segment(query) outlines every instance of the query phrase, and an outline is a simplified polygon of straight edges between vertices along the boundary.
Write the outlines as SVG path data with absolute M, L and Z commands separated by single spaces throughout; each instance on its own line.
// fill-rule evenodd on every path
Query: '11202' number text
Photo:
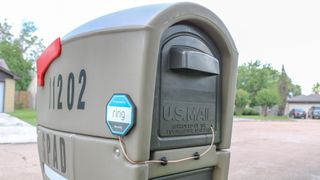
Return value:
M 75 76 L 73 72 L 68 73 L 67 84 L 67 89 L 63 88 L 63 80 L 64 80 L 61 74 L 59 74 L 56 79 L 56 76 L 51 77 L 49 81 L 49 109 L 56 109 L 60 110 L 64 108 L 65 104 L 66 105 L 68 110 L 72 110 L 74 105 L 75 86 L 79 87 L 80 89 L 78 96 L 77 107 L 77 109 L 81 110 L 85 109 L 85 103 L 86 103 L 83 99 L 83 95 L 85 91 L 86 85 L 86 78 L 87 80 L 86 71 L 82 69 L 79 74 L 77 81 L 76 83 L 75 80 Z M 62 97 L 63 92 L 64 93 L 65 89 L 67 94 L 65 101 Z M 62 103 L 66 101 L 66 104 Z M 77 83 L 78 85 L 75 84 Z

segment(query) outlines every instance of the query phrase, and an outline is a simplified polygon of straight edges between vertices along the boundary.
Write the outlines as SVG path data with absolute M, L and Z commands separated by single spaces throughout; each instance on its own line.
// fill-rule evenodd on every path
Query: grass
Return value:
M 36 125 L 36 114 L 35 110 L 29 109 L 19 109 L 17 110 L 13 111 L 15 112 L 9 113 L 9 114 L 22 120 L 34 126 Z
M 272 120 L 281 121 L 285 121 L 289 120 L 289 117 L 287 116 L 266 116 L 268 117 L 260 116 L 246 115 L 242 115 L 240 116 L 235 116 L 238 118 L 250 119 L 261 120 Z

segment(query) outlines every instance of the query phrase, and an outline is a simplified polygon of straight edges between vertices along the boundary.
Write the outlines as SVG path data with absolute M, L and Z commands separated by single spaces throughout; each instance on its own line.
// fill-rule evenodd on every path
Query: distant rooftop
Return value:
M 10 70 L 7 65 L 4 59 L 0 59 L 0 67 L 1 67 L 9 71 L 10 71 Z
M 320 103 L 320 95 L 318 94 L 312 94 L 307 96 L 305 95 L 301 95 L 293 97 L 289 99 L 288 98 L 288 103 Z
M 12 79 L 18 80 L 21 78 L 15 74 L 16 73 L 11 72 L 6 63 L 5 60 L 1 59 L 0 60 L 0 71 L 6 73 L 4 74 L 8 74 Z

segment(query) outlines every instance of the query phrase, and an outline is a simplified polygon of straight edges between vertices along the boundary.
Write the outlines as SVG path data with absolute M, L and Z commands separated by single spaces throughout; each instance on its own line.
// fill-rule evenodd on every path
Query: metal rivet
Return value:
M 200 158 L 200 154 L 197 152 L 195 152 L 193 156 L 194 156 L 194 160 L 199 160 Z
M 163 166 L 167 165 L 168 163 L 168 161 L 166 157 L 162 157 L 160 160 L 163 162 L 159 163 Z
M 118 157 L 119 157 L 121 153 L 119 148 L 115 148 L 114 151 L 115 156 Z

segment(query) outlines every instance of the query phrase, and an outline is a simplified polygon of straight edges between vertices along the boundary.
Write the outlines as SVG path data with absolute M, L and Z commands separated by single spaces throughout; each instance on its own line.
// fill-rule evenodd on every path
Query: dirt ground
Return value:
M 40 165 L 39 161 L 37 148 L 37 144 L 33 143 L 34 144 L 0 144 L 0 180 L 38 180 L 42 179 Z
M 235 122 L 233 128 L 233 132 L 231 154 L 231 162 L 229 178 L 231 180 L 320 180 L 320 120 L 298 120 L 296 121 L 277 122 L 266 121 L 244 122 Z
M 231 155 L 231 162 L 229 176 L 229 180 L 320 180 L 320 120 L 298 120 L 296 121 L 287 121 L 283 122 L 269 121 L 234 122 Z M 37 144 L 2 144 L 0 147 L 0 180 L 36 180 L 42 178 L 39 164 L 37 148 Z

